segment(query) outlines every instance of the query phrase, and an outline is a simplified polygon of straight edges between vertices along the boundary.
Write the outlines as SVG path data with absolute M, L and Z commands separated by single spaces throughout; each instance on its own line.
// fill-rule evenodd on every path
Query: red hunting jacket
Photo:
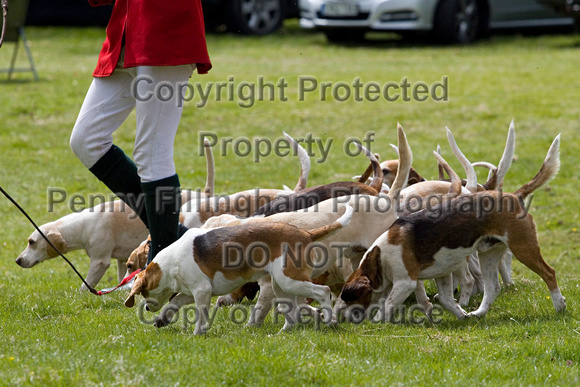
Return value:
M 206 74 L 212 67 L 206 46 L 203 13 L 200 0 L 116 0 L 106 32 L 106 38 L 99 56 L 98 63 L 93 75 L 95 77 L 105 77 L 111 75 L 118 61 L 124 40 L 125 48 L 124 67 L 149 66 L 171 66 L 189 64 L 197 64 L 197 73 Z M 115 0 L 87 0 L 92 7 L 111 4 Z

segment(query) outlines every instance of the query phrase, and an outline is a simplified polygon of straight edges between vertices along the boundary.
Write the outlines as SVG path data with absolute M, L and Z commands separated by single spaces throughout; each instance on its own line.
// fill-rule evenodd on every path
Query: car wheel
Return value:
M 327 30 L 324 32 L 329 42 L 335 43 L 339 43 L 352 42 L 362 41 L 364 38 L 365 30 L 349 29 L 344 29 L 337 29 Z
M 480 37 L 481 33 L 486 28 L 483 25 L 484 19 L 477 0 L 442 0 L 436 13 L 434 24 L 434 32 L 438 41 L 442 43 L 455 43 L 468 44 Z
M 285 11 L 284 0 L 231 0 L 230 5 L 228 25 L 229 29 L 235 32 L 252 35 L 263 35 L 271 33 L 279 29 L 283 23 Z

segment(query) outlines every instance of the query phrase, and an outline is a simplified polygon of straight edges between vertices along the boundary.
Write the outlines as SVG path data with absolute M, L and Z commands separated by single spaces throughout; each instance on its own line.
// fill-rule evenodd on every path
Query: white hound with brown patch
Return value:
M 340 299 L 348 305 L 361 304 L 366 307 L 373 303 L 384 302 L 385 319 L 389 320 L 394 312 L 416 287 L 418 280 L 435 279 L 439 290 L 439 297 L 443 306 L 461 319 L 469 315 L 453 300 L 451 272 L 464 263 L 468 255 L 478 250 L 484 281 L 484 296 L 480 307 L 469 316 L 484 316 L 499 292 L 498 262 L 509 247 L 517 259 L 541 277 L 547 285 L 556 311 L 563 311 L 567 306 L 557 284 L 555 270 L 543 260 L 534 223 L 523 202 L 530 194 L 553 178 L 560 168 L 559 151 L 560 136 L 558 135 L 552 144 L 540 170 L 534 178 L 512 194 L 493 191 L 480 192 L 470 195 L 462 195 L 432 211 L 426 210 L 402 216 L 396 220 L 388 231 L 379 237 L 365 255 L 359 267 L 351 276 L 343 288 Z
M 345 213 L 337 220 L 324 226 L 307 231 L 291 225 L 275 222 L 264 222 L 212 229 L 190 229 L 177 241 L 160 252 L 142 273 L 138 274 L 130 294 L 125 303 L 126 307 L 133 307 L 136 294 L 142 294 L 146 299 L 146 309 L 156 311 L 171 298 L 171 302 L 154 322 L 157 327 L 168 325 L 179 306 L 195 302 L 199 317 L 193 334 L 204 334 L 208 328 L 207 318 L 212 295 L 221 295 L 229 293 L 246 283 L 255 281 L 267 275 L 271 275 L 273 288 L 277 297 L 291 300 L 293 308 L 286 317 L 283 331 L 291 328 L 298 318 L 299 309 L 296 301 L 297 297 L 311 297 L 321 304 L 326 322 L 331 322 L 331 293 L 329 287 L 311 283 L 312 262 L 318 262 L 316 251 L 311 247 L 312 243 L 327 237 L 349 224 L 354 210 L 347 206 Z

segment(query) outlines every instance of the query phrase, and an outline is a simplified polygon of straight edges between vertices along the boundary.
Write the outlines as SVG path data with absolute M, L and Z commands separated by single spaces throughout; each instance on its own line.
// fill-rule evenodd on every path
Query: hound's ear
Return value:
M 418 174 L 412 167 L 409 173 L 408 184 L 408 185 L 412 185 L 425 180 L 425 179 Z
M 367 276 L 361 275 L 361 276 L 350 282 L 344 285 L 340 296 L 342 300 L 348 302 L 360 300 L 361 298 L 365 296 L 372 290 L 369 278 Z
M 141 294 L 142 290 L 146 287 L 146 283 L 145 272 L 143 272 L 138 274 L 132 289 L 129 296 L 128 297 L 125 301 L 124 305 L 128 308 L 132 308 L 134 306 L 135 302 L 135 296 L 139 294 Z
M 126 299 L 124 304 L 127 308 L 131 308 L 134 306 L 135 300 L 135 296 L 132 292 L 127 299 Z
M 59 230 L 50 230 L 46 235 L 49 241 L 62 253 L 66 253 L 67 244 Z M 59 255 L 56 250 L 47 243 L 47 253 L 50 258 L 58 257 Z

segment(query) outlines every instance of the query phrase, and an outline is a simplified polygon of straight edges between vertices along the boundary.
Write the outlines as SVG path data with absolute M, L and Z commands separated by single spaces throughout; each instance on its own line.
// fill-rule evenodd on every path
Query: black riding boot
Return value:
M 101 181 L 116 195 L 132 209 L 136 212 L 145 225 L 148 226 L 148 220 L 145 208 L 140 179 L 135 163 L 117 146 L 113 145 L 110 150 L 96 162 L 89 170 Z
M 147 264 L 149 264 L 157 254 L 161 250 L 177 240 L 179 236 L 179 213 L 181 205 L 181 193 L 179 180 L 177 174 L 167 178 L 151 182 L 141 183 L 143 193 L 145 194 L 145 205 L 151 238 L 151 246 Z

